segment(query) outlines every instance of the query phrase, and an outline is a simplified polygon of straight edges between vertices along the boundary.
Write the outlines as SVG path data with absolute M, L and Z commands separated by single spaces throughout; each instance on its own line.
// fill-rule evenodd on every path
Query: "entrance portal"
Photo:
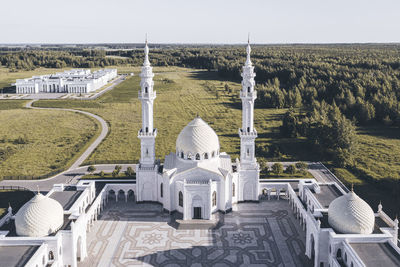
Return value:
M 202 219 L 201 212 L 201 207 L 194 207 L 194 211 L 193 215 L 194 213 L 193 219 Z

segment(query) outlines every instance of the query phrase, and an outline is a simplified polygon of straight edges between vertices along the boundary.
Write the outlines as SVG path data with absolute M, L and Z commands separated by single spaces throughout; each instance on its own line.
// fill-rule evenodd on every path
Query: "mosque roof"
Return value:
M 64 212 L 62 207 L 60 203 L 55 200 L 43 195 L 39 193 L 29 201 L 23 205 L 17 213 L 15 217 L 15 223 L 16 231 L 17 235 L 21 236 L 36 237 L 40 237 L 47 236 L 55 232 L 61 228 L 64 222 Z
M 198 153 L 201 155 L 208 153 L 210 158 L 212 152 L 216 153 L 220 149 L 219 140 L 217 135 L 213 129 L 205 122 L 199 117 L 194 118 L 187 126 L 185 126 L 178 136 L 176 143 L 176 148 L 178 152 L 191 153 L 193 156 Z
M 373 232 L 375 223 L 375 217 L 374 213 L 372 209 L 368 204 L 352 191 L 351 191 L 346 194 L 342 196 L 337 198 L 330 203 L 328 211 L 328 221 L 332 228 L 341 233 L 346 234 L 370 234 Z

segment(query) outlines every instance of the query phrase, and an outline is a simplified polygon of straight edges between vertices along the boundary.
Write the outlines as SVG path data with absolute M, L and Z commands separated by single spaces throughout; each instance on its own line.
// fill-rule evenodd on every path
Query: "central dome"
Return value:
M 214 130 L 205 122 L 200 118 L 198 117 L 193 120 L 182 130 L 178 136 L 176 143 L 176 147 L 178 156 L 182 158 L 191 159 L 199 160 L 200 159 L 207 159 L 219 154 L 220 145 L 218 137 Z
M 17 213 L 15 217 L 15 223 L 16 231 L 17 235 L 21 236 L 36 237 L 41 237 L 49 235 L 55 232 L 60 229 L 63 224 L 64 218 L 64 212 L 61 204 L 57 201 L 39 193 L 21 207 Z
M 371 207 L 363 200 L 352 191 L 342 196 L 337 198 L 330 203 L 328 211 L 328 221 L 331 226 L 336 230 L 342 233 L 347 234 L 370 234 L 373 232 L 375 221 L 375 216 L 373 211 Z

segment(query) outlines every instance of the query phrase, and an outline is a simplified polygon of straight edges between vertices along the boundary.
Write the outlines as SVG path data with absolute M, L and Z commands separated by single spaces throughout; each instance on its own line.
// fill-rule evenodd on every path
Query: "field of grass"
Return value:
M 179 71 L 175 67 L 171 71 L 160 72 L 154 79 L 155 83 L 154 87 L 157 92 L 154 108 L 155 125 L 158 129 L 158 135 L 156 141 L 156 149 L 157 157 L 161 158 L 167 154 L 175 151 L 176 138 L 185 125 L 191 121 L 198 113 L 219 135 L 222 150 L 231 155 L 233 159 L 239 156 L 240 142 L 238 135 L 238 129 L 241 123 L 241 104 L 239 95 L 240 83 L 220 81 L 215 72 L 197 71 L 190 72 L 186 69 Z M 88 162 L 109 162 L 130 160 L 137 162 L 140 155 L 137 133 L 141 126 L 141 106 L 137 96 L 140 80 L 139 76 L 133 76 L 97 100 L 91 101 L 56 100 L 43 100 L 36 102 L 34 106 L 49 107 L 67 107 L 84 110 L 100 115 L 110 124 L 111 131 L 109 135 L 89 158 Z M 255 109 L 255 124 L 259 134 L 257 141 L 260 144 L 276 142 L 276 138 L 279 134 L 280 118 L 287 110 L 265 109 Z M 308 154 L 303 140 L 279 139 L 279 143 L 285 151 L 284 160 L 300 159 L 302 154 Z M 230 93 L 225 91 L 226 82 L 234 91 Z M 158 73 L 158 67 L 153 70 Z M 215 91 L 219 92 L 218 98 Z
M 34 195 L 35 194 L 31 191 L 9 190 L 2 190 L 4 189 L 0 190 L 0 218 L 7 213 L 8 208 L 10 204 L 13 210 L 13 214 L 15 214 L 22 206 L 24 204 L 31 199 Z
M 64 168 L 69 165 L 72 158 L 79 153 L 92 137 L 96 134 L 99 127 L 96 121 L 81 114 L 65 111 L 43 110 L 36 110 L 17 108 L 18 109 L 0 110 L 0 125 L 8 127 L 0 127 L 0 178 L 4 176 L 40 176 Z M 16 101 L 6 103 L 17 103 Z

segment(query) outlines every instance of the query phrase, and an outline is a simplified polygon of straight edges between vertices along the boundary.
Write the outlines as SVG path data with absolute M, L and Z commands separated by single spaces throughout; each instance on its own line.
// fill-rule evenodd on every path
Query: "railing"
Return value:
M 318 163 L 321 164 L 329 173 L 334 179 L 335 181 L 346 193 L 350 191 L 334 174 L 321 162 Z
M 245 91 L 247 92 L 240 91 L 240 97 L 242 97 L 255 98 L 253 99 L 257 98 L 257 91 L 254 90 L 253 92 L 249 92 Z
M 66 170 L 63 168 L 62 168 L 47 174 L 39 176 L 31 176 L 25 175 L 27 176 L 22 175 L 10 176 L 2 176 L 3 180 L 36 180 L 48 178 L 58 174 Z
M 26 191 L 30 191 L 30 190 L 24 187 L 20 186 L 0 186 L 0 190 L 13 190 Z
M 253 128 L 253 130 L 249 132 L 242 130 L 244 129 L 239 129 L 239 135 L 248 136 L 257 136 L 257 132 L 256 129 Z
M 156 98 L 156 91 L 154 91 L 151 93 L 143 93 L 140 91 L 138 91 L 138 95 L 139 99 L 144 98 Z

